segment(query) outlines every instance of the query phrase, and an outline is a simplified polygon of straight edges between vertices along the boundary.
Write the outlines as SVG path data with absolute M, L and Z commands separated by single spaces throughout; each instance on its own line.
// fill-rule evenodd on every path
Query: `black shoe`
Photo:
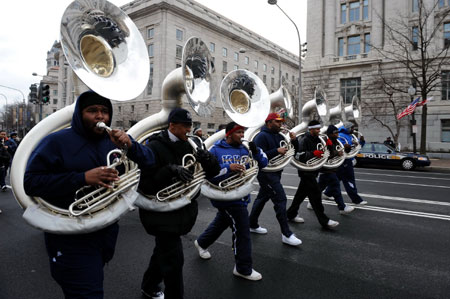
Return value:
M 5 192 L 7 190 L 7 186 L 5 185 L 4 184 L 1 188 L 2 192 Z

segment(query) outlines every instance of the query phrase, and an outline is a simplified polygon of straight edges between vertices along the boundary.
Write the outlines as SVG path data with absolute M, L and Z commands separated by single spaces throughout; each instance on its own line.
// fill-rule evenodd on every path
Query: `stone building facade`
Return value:
M 388 37 L 386 25 L 392 26 L 393 22 L 400 22 L 409 26 L 413 36 L 419 19 L 418 12 L 419 0 L 401 0 L 395 1 L 379 0 L 308 0 L 307 32 L 308 50 L 303 69 L 303 90 L 305 99 L 312 98 L 314 87 L 319 85 L 324 88 L 331 106 L 336 105 L 341 96 L 348 105 L 353 95 L 357 95 L 362 100 L 363 117 L 360 129 L 365 136 L 366 141 L 383 141 L 391 133 L 378 121 L 374 120 L 374 115 L 391 128 L 395 127 L 395 112 L 387 107 L 377 105 L 391 95 L 398 107 L 406 108 L 410 101 L 408 88 L 411 83 L 410 73 L 399 63 L 394 62 L 379 51 L 388 51 L 396 45 Z M 442 77 L 435 88 L 428 94 L 434 98 L 428 105 L 427 130 L 427 151 L 450 152 L 450 103 L 448 95 L 450 91 L 448 57 L 439 66 Z M 445 17 L 443 24 L 437 24 L 440 17 L 447 14 L 450 9 L 450 0 L 423 0 L 426 9 L 433 13 L 427 22 L 428 30 L 437 29 L 429 55 L 440 52 L 446 46 L 450 36 L 450 18 Z M 412 131 L 414 127 L 410 125 L 411 115 L 400 119 L 399 141 L 403 149 L 412 149 Z M 380 73 L 391 80 L 407 79 L 396 85 L 398 90 L 387 91 L 380 87 L 379 82 Z M 415 115 L 418 124 L 417 135 L 417 146 L 419 149 L 421 114 L 421 108 L 417 108 Z
M 280 76 L 295 97 L 298 93 L 298 57 L 268 40 L 225 17 L 192 0 L 136 0 L 121 7 L 131 18 L 140 31 L 147 46 L 150 62 L 150 78 L 147 86 L 143 93 L 134 100 L 123 102 L 113 102 L 114 108 L 113 126 L 125 129 L 129 128 L 136 122 L 161 110 L 161 89 L 164 78 L 173 70 L 181 65 L 181 55 L 184 44 L 190 37 L 195 36 L 201 38 L 209 48 L 215 64 L 215 70 L 214 79 L 218 88 L 214 92 L 217 100 L 215 104 L 216 108 L 212 116 L 207 118 L 202 118 L 192 112 L 195 127 L 201 127 L 204 133 L 212 134 L 217 130 L 219 125 L 231 121 L 223 110 L 219 97 L 219 89 L 221 80 L 231 71 L 235 69 L 246 69 L 258 75 L 265 83 L 270 93 L 276 91 L 279 87 Z M 60 109 L 76 101 L 76 95 L 87 89 L 74 75 L 66 61 L 64 56 L 60 50 L 54 57 L 58 60 L 58 75 L 52 87 L 57 88 L 56 109 Z M 187 102 L 187 98 L 183 97 L 183 107 L 192 111 Z M 49 105 L 45 109 L 52 113 L 54 107 Z M 55 44 L 53 48 L 59 48 Z

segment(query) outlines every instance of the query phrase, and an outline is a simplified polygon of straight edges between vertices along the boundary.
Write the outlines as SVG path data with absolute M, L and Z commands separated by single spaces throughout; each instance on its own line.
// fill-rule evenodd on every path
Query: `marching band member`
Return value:
M 364 200 L 358 195 L 356 185 L 353 164 L 353 158 L 348 158 L 350 159 L 345 159 L 344 163 L 339 167 L 337 171 L 337 175 L 338 179 L 342 182 L 347 193 L 351 200 L 355 204 L 359 204 L 364 205 L 368 202 Z M 339 139 L 344 146 L 345 151 L 349 152 L 353 143 L 352 138 L 352 134 L 354 130 L 354 124 L 350 122 L 346 122 L 344 126 L 339 129 Z M 323 194 L 324 198 L 331 199 L 331 192 L 328 187 Z
M 184 289 L 182 272 L 184 259 L 181 236 L 189 233 L 195 223 L 198 212 L 198 204 L 194 197 L 190 203 L 180 208 L 166 212 L 152 211 L 139 208 L 140 220 L 148 234 L 155 236 L 155 246 L 147 269 L 144 274 L 141 286 L 143 295 L 148 298 L 154 298 L 179 299 L 183 298 Z M 193 178 L 191 171 L 181 165 L 183 156 L 187 154 L 192 154 L 193 150 L 187 139 L 187 134 L 191 131 L 192 121 L 190 113 L 186 109 L 176 108 L 170 112 L 168 119 L 169 127 L 155 136 L 151 136 L 147 145 L 155 154 L 156 163 L 152 166 L 142 169 L 139 191 L 148 195 L 155 195 L 160 190 L 172 184 L 177 181 L 190 182 Z M 197 149 L 196 158 L 201 164 L 206 173 L 206 177 L 215 176 L 221 170 L 215 157 L 205 150 Z M 165 287 L 164 294 L 160 286 L 163 281 Z
M 282 242 L 289 245 L 298 246 L 303 242 L 293 234 L 288 225 L 288 219 L 286 213 L 286 206 L 287 200 L 285 192 L 281 183 L 281 178 L 282 170 L 275 172 L 259 172 L 257 178 L 259 182 L 260 188 L 259 192 L 253 204 L 249 219 L 250 221 L 250 231 L 254 233 L 263 234 L 267 234 L 267 229 L 259 226 L 258 219 L 263 209 L 265 204 L 268 200 L 272 200 L 277 219 L 281 228 L 282 238 Z M 265 152 L 269 160 L 279 154 L 283 155 L 287 152 L 286 148 L 280 146 L 280 141 L 285 139 L 279 133 L 284 119 L 277 113 L 270 113 L 265 121 L 265 125 L 261 130 L 254 140 L 255 144 Z M 290 132 L 290 138 L 295 141 L 295 135 Z
M 328 169 L 322 167 L 318 182 L 321 191 L 328 187 L 328 192 L 334 199 L 341 214 L 347 214 L 353 212 L 354 208 L 345 204 L 342 195 L 339 181 L 336 174 L 336 168 Z M 328 135 L 327 144 L 328 149 L 330 152 L 330 159 L 338 155 L 342 156 L 344 152 L 338 152 L 336 149 L 338 134 L 338 128 L 333 125 L 329 125 L 327 129 L 327 137 Z M 307 208 L 310 208 L 310 204 L 308 204 Z
M 194 243 L 199 252 L 200 257 L 204 259 L 210 259 L 211 255 L 207 249 L 212 244 L 217 240 L 227 227 L 230 227 L 232 231 L 232 246 L 235 257 L 235 266 L 233 272 L 234 275 L 250 280 L 254 281 L 262 279 L 262 275 L 252 268 L 251 243 L 247 206 L 250 200 L 250 194 L 243 198 L 229 201 L 219 201 L 211 199 L 212 204 L 218 211 L 215 218 Z M 241 156 L 248 156 L 249 152 L 246 147 L 242 145 L 242 140 L 245 128 L 233 122 L 226 125 L 226 138 L 218 142 L 212 147 L 210 151 L 217 159 L 221 167 L 221 171 L 218 176 L 209 180 L 213 183 L 218 184 L 237 172 L 240 173 L 244 171 L 248 165 L 241 165 Z M 267 157 L 262 150 L 257 148 L 253 141 L 248 144 L 254 158 L 258 163 L 259 168 L 265 167 L 268 163 Z
M 119 179 L 117 170 L 108 168 L 106 159 L 109 152 L 117 147 L 128 146 L 127 156 L 134 161 L 141 167 L 153 164 L 155 155 L 150 150 L 131 139 L 125 132 L 118 130 L 112 130 L 109 134 L 103 129 L 96 126 L 97 122 L 103 122 L 109 126 L 111 122 L 113 110 L 110 100 L 101 96 L 94 92 L 89 91 L 80 95 L 76 103 L 70 128 L 53 133 L 44 138 L 32 153 L 28 163 L 24 177 L 24 190 L 30 196 L 38 196 L 53 205 L 65 209 L 74 201 L 76 191 L 85 185 L 109 187 L 110 183 Z M 46 247 L 49 258 L 51 275 L 61 287 L 66 298 L 103 298 L 103 266 L 113 258 L 119 228 L 117 222 L 94 232 L 82 234 L 63 234 L 44 233 Z
M 304 199 L 308 196 L 311 204 L 318 220 L 321 226 L 325 228 L 332 228 L 338 226 L 338 222 L 330 219 L 325 215 L 323 206 L 321 200 L 321 191 L 317 182 L 318 171 L 306 171 L 298 170 L 298 174 L 301 179 L 292 203 L 287 212 L 287 217 L 290 219 L 297 217 L 299 208 Z M 319 136 L 321 126 L 319 121 L 313 120 L 308 123 L 308 130 L 310 131 L 304 134 L 299 143 L 295 158 L 304 163 L 315 156 L 319 158 L 325 153 L 322 151 L 317 149 L 317 145 L 321 142 L 318 136 Z

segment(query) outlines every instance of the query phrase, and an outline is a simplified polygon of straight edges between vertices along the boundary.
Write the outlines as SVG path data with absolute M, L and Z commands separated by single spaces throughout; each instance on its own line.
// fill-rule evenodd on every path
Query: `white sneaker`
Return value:
M 367 201 L 363 200 L 363 201 L 357 204 L 358 205 L 366 205 L 369 203 Z
M 141 291 L 145 298 L 158 299 L 164 299 L 164 293 L 162 291 L 154 292 L 150 294 L 147 293 L 143 290 L 141 290 Z
M 233 274 L 236 276 L 240 277 L 253 281 L 257 281 L 262 279 L 262 275 L 258 272 L 253 269 L 252 268 L 252 273 L 250 275 L 246 275 L 240 274 L 236 269 L 236 265 L 233 270 Z
M 194 244 L 198 251 L 199 255 L 202 259 L 210 259 L 211 257 L 211 255 L 207 249 L 203 249 L 198 243 L 196 239 L 194 242 Z
M 301 217 L 297 215 L 295 218 L 291 219 L 288 219 L 291 221 L 297 223 L 303 223 L 305 222 L 304 218 Z
M 331 228 L 337 227 L 339 224 L 339 222 L 329 219 L 328 223 L 327 224 L 328 227 Z
M 347 204 L 343 210 L 340 210 L 340 214 L 347 214 L 351 213 L 354 209 L 354 208 L 348 205 Z
M 307 207 L 307 209 L 312 210 L 313 210 L 313 208 L 310 202 L 308 202 Z
M 333 200 L 333 197 L 328 196 L 324 193 L 322 193 L 322 198 L 326 200 Z
M 258 234 L 267 234 L 268 230 L 265 228 L 258 226 L 260 227 L 254 228 L 250 228 L 250 232 Z
M 302 244 L 302 241 L 299 239 L 293 234 L 290 234 L 292 235 L 288 238 L 283 235 L 282 236 L 282 242 L 289 245 L 293 246 L 297 246 Z

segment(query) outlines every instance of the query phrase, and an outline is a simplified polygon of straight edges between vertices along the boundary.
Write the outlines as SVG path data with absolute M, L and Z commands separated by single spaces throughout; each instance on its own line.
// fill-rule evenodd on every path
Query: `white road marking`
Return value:
M 422 179 L 439 180 L 449 180 L 450 182 L 450 178 L 439 178 L 431 177 L 417 176 L 399 175 L 392 174 L 378 173 L 374 173 L 358 172 L 358 174 L 366 175 L 383 176 L 399 177 L 406 178 L 418 178 Z

